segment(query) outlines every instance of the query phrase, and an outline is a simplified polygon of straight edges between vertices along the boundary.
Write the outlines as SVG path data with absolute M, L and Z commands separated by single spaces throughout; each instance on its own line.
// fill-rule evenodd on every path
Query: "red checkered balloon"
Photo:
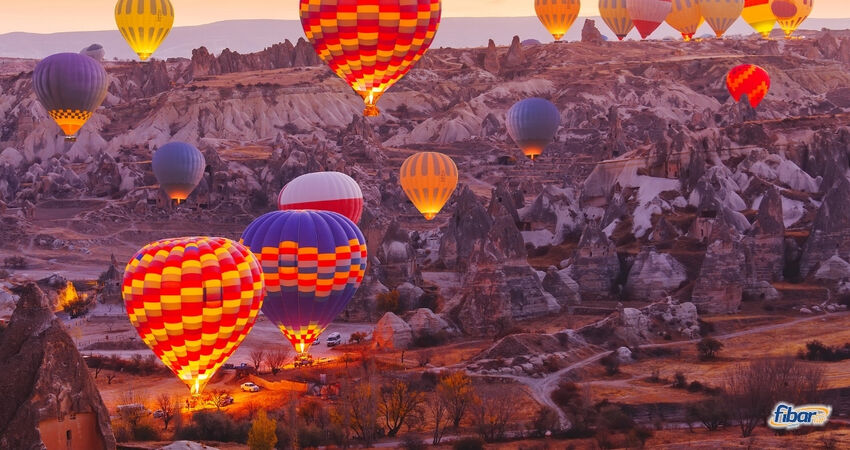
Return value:
M 253 327 L 263 302 L 264 291 L 262 270 L 257 260 L 250 251 L 240 244 L 224 238 L 191 237 L 158 241 L 144 247 L 130 260 L 125 271 L 122 291 L 129 319 L 142 339 L 165 364 L 196 394 L 200 394 L 206 384 L 236 349 Z
M 407 73 L 429 48 L 437 31 L 441 15 L 441 0 L 300 0 L 300 18 L 306 36 L 318 54 L 338 76 L 348 83 L 364 100 L 366 107 L 364 114 L 368 116 L 377 116 L 379 112 L 376 104 L 382 94 Z
M 766 70 L 756 65 L 748 64 L 743 64 L 732 69 L 727 76 L 727 87 L 730 93 L 736 102 L 740 101 L 743 95 L 746 94 L 750 103 L 753 108 L 757 107 L 768 93 L 770 86 L 770 77 Z

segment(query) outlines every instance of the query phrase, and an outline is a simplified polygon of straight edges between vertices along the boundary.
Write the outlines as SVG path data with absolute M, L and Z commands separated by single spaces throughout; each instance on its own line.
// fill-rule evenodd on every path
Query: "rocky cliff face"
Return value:
M 110 427 L 109 414 L 81 356 L 59 320 L 53 315 L 46 297 L 34 283 L 18 289 L 20 300 L 8 327 L 0 339 L 0 369 L 5 375 L 0 381 L 0 392 L 4 393 L 0 401 L 0 448 L 19 449 L 44 448 L 46 441 L 55 446 L 54 437 L 41 434 L 52 433 L 54 428 L 64 426 L 83 431 L 96 448 L 115 449 L 116 443 Z M 83 420 L 90 425 L 78 426 L 74 422 Z M 85 436 L 73 436 L 84 443 Z

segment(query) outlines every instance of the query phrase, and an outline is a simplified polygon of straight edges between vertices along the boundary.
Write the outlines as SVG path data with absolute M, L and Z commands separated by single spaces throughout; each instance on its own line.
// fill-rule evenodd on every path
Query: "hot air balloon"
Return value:
M 116 23 L 121 33 L 134 52 L 145 62 L 157 49 L 170 32 L 174 21 L 174 8 L 169 0 L 118 0 L 115 7 L 115 17 Z
M 772 11 L 785 34 L 786 38 L 790 38 L 793 33 L 799 26 L 809 15 L 812 11 L 814 0 L 774 0 L 771 6 Z
M 626 0 L 599 0 L 599 7 L 600 15 L 607 25 L 621 42 L 627 36 L 634 26 L 626 6 Z
M 580 8 L 580 0 L 535 0 L 535 10 L 539 19 L 556 41 L 559 41 L 566 33 L 575 21 L 578 16 Z
M 364 116 L 376 116 L 380 113 L 376 105 L 383 93 L 404 76 L 425 53 L 430 46 L 439 26 L 441 14 L 441 0 L 300 0 L 300 17 L 304 32 L 318 54 L 338 76 L 348 83 L 364 100 L 366 106 Z
M 253 327 L 263 302 L 263 282 L 262 271 L 258 261 L 244 246 L 224 238 L 206 237 L 187 237 L 159 241 L 149 244 L 137 252 L 126 267 L 122 287 L 122 293 L 129 319 L 141 338 L 162 361 L 170 369 L 188 386 L 193 394 L 200 394 L 206 384 L 233 353 Z
M 763 38 L 768 38 L 776 23 L 776 18 L 771 8 L 773 0 L 745 0 L 744 8 L 741 15 L 744 20 L 757 32 L 761 34 Z
M 513 105 L 507 113 L 506 120 L 507 131 L 526 156 L 533 160 L 542 153 L 546 146 L 552 143 L 561 121 L 560 113 L 557 107 L 547 100 L 539 98 L 528 98 Z
M 627 9 L 632 21 L 643 39 L 645 39 L 656 30 L 672 10 L 672 0 L 627 0 Z
M 727 76 L 727 87 L 730 93 L 736 102 L 740 101 L 743 95 L 746 94 L 750 104 L 755 109 L 768 93 L 770 86 L 770 77 L 766 70 L 756 65 L 747 64 L 743 64 L 732 69 Z
M 187 199 L 203 177 L 206 165 L 205 159 L 202 153 L 192 145 L 182 142 L 172 142 L 161 147 L 154 154 L 152 164 L 154 173 L 161 187 L 172 200 L 182 201 Z
M 306 209 L 332 211 L 343 215 L 355 223 L 359 223 L 363 209 L 363 195 L 360 187 L 354 179 L 347 175 L 339 172 L 318 172 L 300 176 L 291 181 L 281 190 L 278 200 L 279 210 L 302 210 Z
M 63 131 L 68 141 L 76 140 L 76 134 L 102 103 L 107 94 L 108 86 L 107 73 L 101 64 L 88 56 L 75 53 L 62 53 L 49 56 L 41 61 L 33 71 L 33 87 L 40 102 Z
M 306 353 L 314 341 L 345 308 L 362 282 L 367 263 L 367 250 L 365 238 L 357 226 L 344 216 L 330 211 L 318 211 L 290 210 L 269 213 L 255 220 L 244 232 L 240 241 L 254 253 L 260 261 L 265 278 L 266 298 L 263 308 L 264 315 L 278 327 L 299 353 Z
M 406 159 L 401 168 L 400 177 L 400 183 L 406 195 L 427 220 L 433 220 L 448 201 L 457 186 L 458 180 L 458 170 L 453 160 L 446 155 L 435 152 L 419 152 Z
M 91 57 L 93 59 L 99 62 L 103 61 L 105 55 L 105 51 L 102 45 L 98 44 L 93 44 L 85 48 L 80 51 L 80 54 Z
M 715 32 L 717 38 L 721 37 L 738 18 L 741 14 L 744 7 L 744 0 L 699 0 L 700 9 L 702 14 L 706 21 Z
M 666 20 L 668 24 L 681 33 L 685 41 L 690 41 L 703 21 L 703 19 L 698 2 L 698 0 L 672 0 L 672 12 L 667 16 Z

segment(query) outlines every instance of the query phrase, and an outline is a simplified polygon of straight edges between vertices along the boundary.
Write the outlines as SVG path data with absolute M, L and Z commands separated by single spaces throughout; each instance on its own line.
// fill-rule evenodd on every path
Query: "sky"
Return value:
M 72 31 L 107 30 L 115 27 L 113 12 L 116 0 L 2 0 L 5 4 L 0 12 L 0 34 L 18 31 L 41 33 Z M 199 25 L 223 20 L 242 19 L 297 19 L 299 0 L 171 0 L 176 10 L 175 26 Z M 534 15 L 533 0 L 443 0 L 443 14 L 447 17 L 469 17 L 500 16 L 513 17 Z M 816 0 L 811 18 L 850 18 L 850 2 L 846 0 Z M 597 0 L 584 0 L 581 15 L 586 16 L 598 15 Z

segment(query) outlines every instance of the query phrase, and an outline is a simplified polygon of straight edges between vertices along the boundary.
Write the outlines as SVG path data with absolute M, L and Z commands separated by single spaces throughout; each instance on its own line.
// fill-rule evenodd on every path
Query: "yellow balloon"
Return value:
M 599 5 L 600 15 L 605 22 L 614 34 L 622 41 L 634 27 L 631 17 L 626 6 L 626 0 L 599 0 Z
M 715 33 L 718 38 L 722 36 L 740 16 L 744 7 L 744 0 L 699 0 L 700 9 L 703 16 Z
M 685 41 L 690 41 L 697 30 L 704 20 L 699 7 L 698 0 L 672 0 L 672 12 L 667 16 L 666 21 L 668 24 L 681 33 Z
M 764 38 L 768 38 L 776 23 L 776 18 L 771 8 L 773 0 L 745 0 L 745 5 L 741 16 L 750 26 Z
M 153 54 L 170 32 L 174 21 L 174 8 L 169 0 L 118 0 L 115 9 L 115 17 L 118 28 L 132 49 L 137 53 L 141 60 L 145 61 Z
M 580 0 L 535 0 L 535 10 L 539 19 L 552 35 L 556 41 L 559 41 L 566 33 L 575 21 L 578 16 L 580 8 Z
M 812 11 L 814 0 L 775 0 L 771 5 L 772 10 L 785 34 L 786 38 L 790 38 L 792 34 L 809 15 Z
M 458 180 L 458 170 L 453 160 L 446 155 L 435 152 L 420 152 L 408 158 L 401 167 L 400 184 L 408 197 L 427 220 L 431 220 L 440 212 L 451 196 L 457 186 Z

